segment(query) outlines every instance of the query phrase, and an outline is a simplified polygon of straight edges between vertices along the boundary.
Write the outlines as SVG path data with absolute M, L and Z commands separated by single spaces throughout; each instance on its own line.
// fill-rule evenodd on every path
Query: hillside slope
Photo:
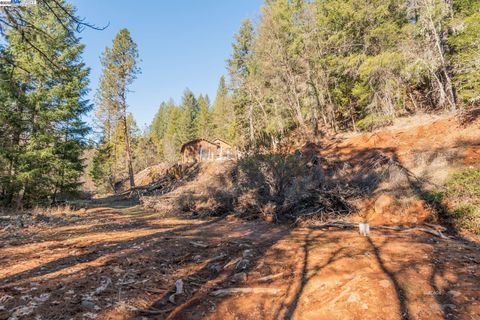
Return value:
M 261 218 L 269 221 L 312 220 L 319 222 L 335 219 L 346 219 L 350 221 L 365 221 L 375 225 L 407 225 L 442 222 L 449 224 L 452 229 L 456 229 L 454 221 L 447 221 L 446 213 L 449 209 L 448 199 L 440 199 L 439 195 L 446 190 L 445 185 L 455 172 L 460 172 L 469 168 L 480 169 L 480 119 L 478 110 L 466 114 L 438 116 L 419 116 L 400 120 L 393 126 L 371 133 L 343 134 L 323 139 L 320 143 L 303 143 L 303 147 L 292 148 L 289 154 L 263 154 L 246 157 L 236 162 L 213 161 L 199 164 L 188 179 L 180 180 L 179 187 L 147 193 L 142 198 L 145 208 L 164 213 L 170 212 L 175 213 L 182 212 L 195 215 L 218 215 L 231 212 L 242 218 Z
M 415 223 L 430 220 L 444 219 L 446 213 L 450 210 L 448 200 L 439 198 L 449 188 L 445 185 L 450 183 L 455 173 L 471 170 L 476 171 L 480 170 L 480 110 L 475 110 L 464 114 L 439 117 L 414 117 L 405 119 L 395 126 L 371 133 L 343 135 L 331 141 L 327 141 L 320 154 L 331 161 L 350 165 L 352 171 L 371 175 L 378 179 L 372 194 L 365 198 L 362 207 L 368 220 L 374 222 L 410 222 Z M 380 158 L 388 160 L 392 166 L 382 177 L 375 177 L 368 165 L 372 163 L 372 159 Z M 479 180 L 470 187 L 480 188 Z

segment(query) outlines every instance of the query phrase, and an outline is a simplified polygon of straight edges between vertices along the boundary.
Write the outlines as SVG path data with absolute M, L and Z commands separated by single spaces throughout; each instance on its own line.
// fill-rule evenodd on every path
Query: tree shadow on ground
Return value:
M 476 243 L 462 237 L 454 222 L 450 220 L 452 216 L 443 202 L 436 198 L 431 190 L 437 186 L 426 178 L 416 175 L 411 171 L 400 161 L 395 148 L 372 148 L 349 154 L 338 152 L 342 155 L 332 161 L 333 165 L 326 174 L 327 180 L 346 185 L 356 185 L 364 190 L 367 197 L 377 193 L 382 186 L 382 192 L 388 192 L 399 198 L 403 197 L 407 194 L 414 194 L 428 205 L 447 227 L 449 235 L 454 237 L 449 240 L 433 241 L 431 261 L 422 261 L 406 263 L 400 267 L 400 271 L 396 272 L 387 267 L 382 254 L 382 245 L 377 246 L 371 238 L 367 238 L 368 243 L 383 274 L 385 274 L 393 285 L 397 299 L 399 315 L 403 319 L 411 319 L 408 296 L 407 292 L 398 278 L 398 274 L 405 270 L 413 269 L 420 265 L 432 267 L 428 280 L 433 295 L 444 319 L 458 319 L 460 306 L 450 292 L 456 285 L 452 282 L 448 282 L 447 288 L 440 288 L 437 282 L 438 277 L 444 278 L 448 271 L 447 263 L 449 259 L 435 258 L 446 253 L 434 244 L 439 243 L 445 244 L 449 241 L 453 241 L 459 244 L 465 244 L 467 248 L 479 248 Z M 288 305 L 285 319 L 293 318 L 304 289 L 311 278 L 317 274 L 317 270 L 308 272 L 308 249 L 312 241 L 307 237 L 304 241 L 304 257 L 300 285 L 292 302 Z M 402 174 L 403 185 L 388 189 L 382 185 L 392 178 L 392 168 Z M 459 158 L 463 148 L 479 144 L 475 141 L 458 141 L 458 149 L 450 160 Z M 450 152 L 450 148 L 437 148 L 426 160 L 431 163 L 438 157 Z M 325 264 L 319 268 L 320 270 L 341 257 L 337 256 L 339 252 L 335 251 Z M 459 270 L 457 275 L 466 279 L 473 279 L 469 274 Z M 466 303 L 461 306 L 466 307 Z
M 178 273 L 184 279 L 186 292 L 192 294 L 194 288 L 201 287 L 194 296 L 201 300 L 209 294 L 210 282 L 217 282 L 220 286 L 233 270 L 217 271 L 215 264 L 223 264 L 241 255 L 243 251 L 247 247 L 254 252 L 244 270 L 249 270 L 270 246 L 289 234 L 289 229 L 284 227 L 272 228 L 266 225 L 236 223 L 232 224 L 222 217 L 191 225 L 178 227 L 144 236 L 135 236 L 132 240 L 108 241 L 91 244 L 86 243 L 80 247 L 82 253 L 68 255 L 23 271 L 0 278 L 0 293 L 8 294 L 20 299 L 17 289 L 21 286 L 28 286 L 33 279 L 44 279 L 38 281 L 36 294 L 51 293 L 50 301 L 61 299 L 65 305 L 61 317 L 58 308 L 53 307 L 36 311 L 43 317 L 65 319 L 93 310 L 86 310 L 82 304 L 85 298 L 92 294 L 101 281 L 110 278 L 112 282 L 108 290 L 98 296 L 93 294 L 94 301 L 109 299 L 109 305 L 102 304 L 102 309 L 110 310 L 112 302 L 120 302 L 137 297 L 149 298 L 148 292 L 166 292 L 151 306 L 169 308 L 162 304 L 170 295 Z M 191 304 L 183 296 L 177 299 L 179 313 L 183 312 Z M 191 244 L 200 239 L 208 248 L 200 249 Z M 67 299 L 69 289 L 76 294 L 74 300 Z M 214 264 L 210 259 L 221 256 Z M 124 274 L 117 276 L 116 271 Z M 150 314 L 140 313 L 145 316 Z
M 210 295 L 213 289 L 226 288 L 233 286 L 231 280 L 233 275 L 240 272 L 248 273 L 254 268 L 259 259 L 261 259 L 270 248 L 290 234 L 290 229 L 285 228 L 281 228 L 277 231 L 255 230 L 247 237 L 243 236 L 225 241 L 222 245 L 221 252 L 216 252 L 213 256 L 223 253 L 223 257 L 213 262 L 204 261 L 203 266 L 197 270 L 185 276 L 184 281 L 187 291 L 192 288 L 189 282 L 193 279 L 195 281 L 196 289 L 194 293 L 187 297 L 178 297 L 182 300 L 177 301 L 177 305 L 172 311 L 170 307 L 166 313 L 161 311 L 168 305 L 168 300 L 172 292 L 168 292 L 151 304 L 146 311 L 140 312 L 132 318 L 132 320 L 139 315 L 147 316 L 152 313 L 168 314 L 167 319 L 201 319 L 202 315 L 195 310 L 200 304 L 204 305 L 203 310 L 208 309 L 208 303 L 213 299 L 219 301 L 223 298 L 214 298 Z M 246 249 L 250 253 L 245 256 Z M 224 267 L 229 264 L 230 262 L 230 267 Z
M 18 281 L 25 281 L 32 277 L 37 277 L 60 271 L 64 269 L 70 268 L 80 263 L 91 262 L 103 256 L 117 253 L 148 241 L 161 241 L 161 239 L 168 239 L 168 237 L 177 233 L 182 233 L 194 229 L 196 229 L 214 224 L 223 219 L 223 217 L 215 219 L 198 224 L 182 226 L 169 230 L 159 232 L 125 241 L 120 241 L 108 243 L 99 243 L 92 246 L 86 245 L 84 249 L 86 253 L 75 255 L 70 255 L 22 272 L 16 273 L 6 277 L 0 278 L 0 285 L 5 286 L 9 285 Z
M 388 269 L 385 264 L 383 260 L 380 247 L 375 245 L 371 238 L 367 236 L 367 240 L 371 247 L 374 253 L 377 263 L 381 269 L 384 274 L 387 275 L 390 280 L 393 284 L 399 306 L 399 312 L 401 319 L 406 320 L 412 319 L 408 310 L 408 304 L 407 297 L 404 290 L 396 276 L 396 274 Z
M 287 320 L 292 318 L 294 314 L 306 285 L 312 278 L 316 276 L 326 267 L 344 257 L 340 254 L 344 251 L 343 247 L 332 252 L 328 260 L 323 263 L 319 266 L 315 266 L 313 270 L 309 270 L 309 254 L 313 241 L 318 240 L 319 236 L 315 237 L 312 236 L 312 230 L 310 230 L 305 236 L 303 247 L 303 256 L 301 276 L 300 285 L 294 296 L 293 301 L 288 305 L 284 303 L 279 308 L 275 317 L 276 318 L 280 316 L 280 311 L 282 311 L 282 306 L 287 306 L 287 309 L 285 313 L 284 319 Z M 336 240 L 334 239 L 328 239 L 329 242 Z

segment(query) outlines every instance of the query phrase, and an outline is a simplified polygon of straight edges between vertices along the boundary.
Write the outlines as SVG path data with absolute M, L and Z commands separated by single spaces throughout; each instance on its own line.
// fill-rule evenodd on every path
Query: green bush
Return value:
M 370 114 L 356 123 L 357 128 L 361 130 L 362 131 L 372 131 L 392 124 L 393 122 L 393 117 L 391 116 Z

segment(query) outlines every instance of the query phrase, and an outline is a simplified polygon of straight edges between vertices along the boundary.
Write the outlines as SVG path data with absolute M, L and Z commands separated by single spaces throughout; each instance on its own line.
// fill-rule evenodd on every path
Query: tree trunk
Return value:
M 293 85 L 293 92 L 295 101 L 294 106 L 295 112 L 297 119 L 298 123 L 299 123 L 301 128 L 306 129 L 305 121 L 302 112 L 301 107 L 300 98 L 297 91 L 297 84 L 294 75 L 291 75 L 291 81 Z
M 15 205 L 16 210 L 21 211 L 23 210 L 24 202 L 25 188 L 23 185 L 19 192 L 16 198 Z
M 350 114 L 352 125 L 353 131 L 356 132 L 357 132 L 356 122 L 355 119 L 354 114 L 351 110 L 353 109 L 351 107 L 350 109 Z
M 249 128 L 249 136 L 251 145 L 254 145 L 255 141 L 254 125 L 253 120 L 253 104 L 251 103 L 249 103 L 248 110 Z
M 130 186 L 131 189 L 135 188 L 134 174 L 133 169 L 132 163 L 131 150 L 129 140 L 128 127 L 127 120 L 125 112 L 123 116 L 123 121 L 125 140 L 125 148 L 128 171 L 129 176 Z
M 322 115 L 324 122 L 325 126 L 326 125 L 325 116 L 323 110 L 322 104 L 320 100 L 319 92 L 316 85 L 315 84 L 313 78 L 310 73 L 309 78 L 309 83 L 313 90 L 314 95 L 315 99 L 316 105 L 311 108 L 312 109 L 312 113 L 313 123 L 312 122 L 314 136 L 317 136 L 319 132 L 318 117 L 318 111 L 319 109 L 322 114 Z
M 435 40 L 435 45 L 440 59 L 441 65 L 441 71 L 445 79 L 445 84 L 442 88 L 444 91 L 451 110 L 454 111 L 457 109 L 457 105 L 455 91 L 451 78 L 448 71 L 447 64 L 445 57 L 445 53 L 443 47 L 443 43 L 441 35 L 439 30 L 437 30 L 435 23 L 432 16 L 429 11 L 429 22 L 432 34 Z

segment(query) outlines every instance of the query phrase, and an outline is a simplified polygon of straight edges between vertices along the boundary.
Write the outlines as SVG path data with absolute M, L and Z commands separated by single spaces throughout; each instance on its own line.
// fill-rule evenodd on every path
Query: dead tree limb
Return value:
M 425 227 L 413 227 L 391 226 L 370 226 L 370 229 L 375 230 L 389 230 L 401 232 L 408 232 L 419 231 L 431 234 L 435 236 L 439 237 L 443 239 L 449 239 L 440 231 Z M 359 224 L 355 223 L 339 222 L 334 222 L 330 223 L 327 223 L 313 226 L 313 228 L 323 229 L 326 228 L 331 228 L 354 229 L 358 229 Z
M 228 289 L 222 289 L 211 292 L 212 297 L 213 296 L 220 297 L 232 294 L 260 294 L 277 295 L 281 293 L 281 290 L 277 288 L 230 288 Z

